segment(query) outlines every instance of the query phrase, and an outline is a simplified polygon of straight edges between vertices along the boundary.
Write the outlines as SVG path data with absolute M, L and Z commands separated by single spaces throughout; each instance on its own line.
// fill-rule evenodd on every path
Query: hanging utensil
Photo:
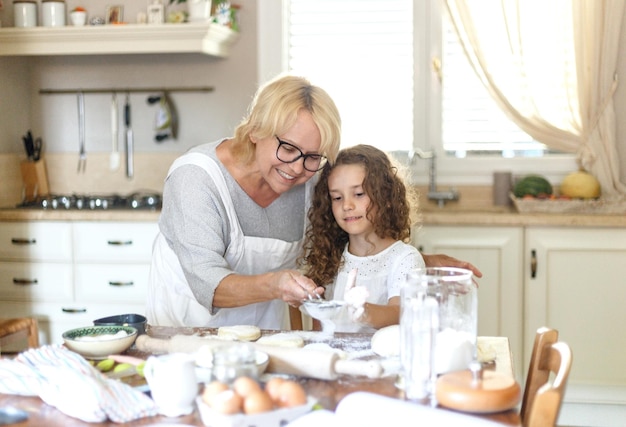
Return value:
M 128 178 L 132 178 L 134 174 L 133 165 L 133 149 L 134 151 L 133 142 L 133 132 L 131 126 L 130 98 L 129 93 L 127 93 L 124 108 L 125 139 L 126 163 L 126 175 Z
M 170 114 L 170 130 L 171 138 L 175 140 L 177 139 L 178 131 L 178 114 L 174 104 L 168 92 L 164 92 L 164 100 Z
M 147 102 L 151 105 L 157 103 L 159 103 L 155 119 L 155 129 L 156 133 L 155 138 L 155 142 L 162 142 L 169 138 L 176 139 L 178 130 L 178 118 L 176 110 L 167 92 L 164 92 L 160 95 L 149 96 Z
M 118 169 L 120 164 L 119 146 L 118 137 L 118 106 L 117 93 L 114 92 L 112 96 L 111 105 L 111 140 L 112 144 L 110 158 L 109 167 L 112 172 Z
M 79 91 L 77 95 L 78 113 L 79 135 L 79 159 L 77 171 L 79 173 L 85 173 L 86 167 L 86 161 L 85 138 L 85 117 L 84 96 L 83 92 Z

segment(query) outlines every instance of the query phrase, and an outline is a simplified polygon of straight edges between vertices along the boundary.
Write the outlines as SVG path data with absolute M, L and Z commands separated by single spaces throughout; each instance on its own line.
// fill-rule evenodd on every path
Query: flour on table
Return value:
M 283 332 L 275 334 L 263 336 L 257 340 L 257 344 L 269 345 L 274 346 L 296 348 L 304 347 L 304 339 L 296 333 L 288 332 Z

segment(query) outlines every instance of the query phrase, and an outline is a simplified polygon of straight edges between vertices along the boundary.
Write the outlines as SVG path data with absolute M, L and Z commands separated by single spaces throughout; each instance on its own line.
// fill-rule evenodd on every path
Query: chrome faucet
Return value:
M 428 200 L 435 200 L 440 208 L 444 207 L 446 201 L 458 201 L 460 196 L 456 189 L 452 187 L 447 191 L 438 191 L 436 183 L 436 155 L 434 151 L 425 152 L 416 148 L 408 152 L 409 163 L 412 163 L 415 155 L 422 159 L 429 160 L 429 183 Z

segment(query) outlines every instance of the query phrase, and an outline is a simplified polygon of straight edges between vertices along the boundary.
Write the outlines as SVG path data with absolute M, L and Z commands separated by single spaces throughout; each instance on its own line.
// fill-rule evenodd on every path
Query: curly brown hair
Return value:
M 332 212 L 332 203 L 328 188 L 328 179 L 332 170 L 338 165 L 362 165 L 366 172 L 362 186 L 371 200 L 366 213 L 374 228 L 374 232 L 381 238 L 390 238 L 406 242 L 410 239 L 412 220 L 416 219 L 417 195 L 413 188 L 406 185 L 398 168 L 386 153 L 370 145 L 357 145 L 340 151 L 333 166 L 327 163 L 320 173 L 319 180 L 314 189 L 312 204 L 308 214 L 309 224 L 306 230 L 303 255 L 298 259 L 305 275 L 323 287 L 332 283 L 343 261 L 342 256 L 345 247 L 349 240 L 349 235 L 337 223 Z

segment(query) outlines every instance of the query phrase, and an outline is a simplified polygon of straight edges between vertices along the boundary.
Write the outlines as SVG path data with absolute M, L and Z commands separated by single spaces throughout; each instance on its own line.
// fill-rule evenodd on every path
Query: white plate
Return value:
M 226 415 L 217 412 L 204 403 L 200 395 L 196 400 L 197 406 L 203 422 L 205 426 L 216 427 L 280 427 L 311 411 L 317 400 L 310 396 L 306 404 L 291 408 L 285 408 L 257 414 L 249 415 L 242 414 Z

